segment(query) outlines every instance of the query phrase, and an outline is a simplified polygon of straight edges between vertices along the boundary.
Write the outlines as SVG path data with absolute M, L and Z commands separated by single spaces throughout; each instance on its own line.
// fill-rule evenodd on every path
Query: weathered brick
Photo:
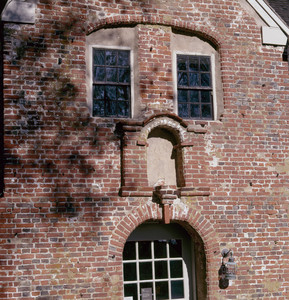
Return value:
M 176 160 L 180 186 L 171 187 L 163 192 L 172 196 L 165 220 L 179 223 L 186 229 L 204 256 L 206 265 L 207 299 L 288 299 L 288 240 L 289 208 L 288 201 L 289 163 L 288 108 L 289 78 L 284 46 L 263 45 L 259 18 L 251 8 L 236 0 L 212 1 L 96 1 L 88 0 L 58 1 L 40 0 L 37 4 L 34 24 L 4 23 L 3 63 L 4 83 L 5 196 L 0 200 L 1 272 L 1 299 L 123 299 L 122 252 L 126 240 L 135 228 L 145 221 L 164 221 L 162 205 L 152 201 L 154 188 L 148 184 L 147 154 L 149 136 L 156 127 L 164 128 L 177 140 L 173 147 L 178 156 Z M 138 91 L 134 100 L 139 109 L 136 119 L 100 118 L 92 117 L 89 108 L 87 74 L 89 67 L 86 60 L 86 37 L 103 28 L 127 27 L 136 27 L 134 55 L 138 58 L 134 76 L 138 77 Z M 213 121 L 183 120 L 176 115 L 175 72 L 172 34 L 180 33 L 208 41 L 219 53 L 222 97 L 224 109 L 219 119 Z M 237 279 L 225 291 L 218 288 L 218 272 L 222 248 L 232 248 L 238 265 Z

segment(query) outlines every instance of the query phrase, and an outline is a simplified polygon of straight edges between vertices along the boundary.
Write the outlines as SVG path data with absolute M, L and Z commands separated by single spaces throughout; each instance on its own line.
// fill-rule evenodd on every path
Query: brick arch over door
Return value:
M 203 241 L 206 259 L 207 271 L 207 283 L 208 289 L 207 293 L 208 299 L 214 299 L 209 296 L 214 294 L 214 290 L 218 290 L 218 269 L 220 266 L 220 246 L 218 242 L 218 235 L 209 221 L 205 219 L 200 212 L 183 204 L 181 205 L 173 205 L 172 210 L 171 222 L 175 222 L 181 224 L 188 232 L 192 231 L 196 232 Z M 157 204 L 150 202 L 133 210 L 133 212 L 124 217 L 118 224 L 109 242 L 108 249 L 109 264 L 113 267 L 113 273 L 118 273 L 120 277 L 122 273 L 122 256 L 123 248 L 129 236 L 133 230 L 143 223 L 150 220 L 162 220 L 162 211 Z M 119 282 L 119 289 L 122 289 L 122 282 Z M 116 292 L 121 294 L 121 291 Z M 112 294 L 116 295 L 113 291 Z
M 160 16 L 152 16 L 154 15 L 146 16 L 132 16 L 128 14 L 123 15 L 119 15 L 107 18 L 101 20 L 97 20 L 97 22 L 93 22 L 89 23 L 86 30 L 86 34 L 88 35 L 97 30 L 110 26 L 116 26 L 120 27 L 126 25 L 147 24 L 156 25 L 171 26 L 172 28 L 190 32 L 194 34 L 198 35 L 214 44 L 219 50 L 221 55 L 222 45 L 222 38 L 221 33 L 219 33 L 209 27 L 208 24 L 204 24 L 200 25 L 193 22 L 185 21 L 181 19 L 179 20 L 174 18 L 166 20 L 166 19 Z

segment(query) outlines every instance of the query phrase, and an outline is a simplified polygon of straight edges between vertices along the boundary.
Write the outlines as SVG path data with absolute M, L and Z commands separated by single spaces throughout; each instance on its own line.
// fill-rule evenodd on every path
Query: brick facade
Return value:
M 199 299 L 273 299 L 284 300 L 289 298 L 289 244 L 288 240 L 289 210 L 288 198 L 289 194 L 289 77 L 285 46 L 262 45 L 259 17 L 245 1 L 183 1 L 125 0 L 121 1 L 65 0 L 39 0 L 36 7 L 34 24 L 3 23 L 4 41 L 3 45 L 4 93 L 5 192 L 0 200 L 1 244 L 0 299 L 46 300 L 67 299 L 123 299 L 122 249 L 131 232 L 141 224 L 148 221 L 180 223 L 198 244 L 197 255 L 205 260 L 204 282 L 198 289 Z M 89 68 L 86 62 L 86 38 L 102 28 L 135 27 L 138 92 L 133 100 L 139 109 L 133 118 L 124 119 L 92 117 L 87 94 L 87 75 Z M 176 104 L 172 47 L 172 33 L 195 37 L 211 45 L 220 56 L 221 91 L 222 113 L 213 121 L 180 119 L 176 114 Z M 162 203 L 154 202 L 154 187 L 148 184 L 146 157 L 149 133 L 157 128 L 165 128 L 175 138 L 177 181 L 175 186 L 164 187 Z M 224 248 L 232 249 L 238 266 L 237 278 L 225 290 L 219 289 L 218 272 L 221 261 L 221 252 Z

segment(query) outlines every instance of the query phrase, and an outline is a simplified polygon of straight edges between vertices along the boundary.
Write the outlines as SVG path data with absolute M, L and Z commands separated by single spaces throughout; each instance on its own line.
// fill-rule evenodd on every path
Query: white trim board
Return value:
M 258 14 L 262 19 L 268 26 L 262 26 L 262 40 L 263 44 L 286 46 L 289 34 L 289 28 L 284 22 L 274 11 L 264 0 L 246 0 Z

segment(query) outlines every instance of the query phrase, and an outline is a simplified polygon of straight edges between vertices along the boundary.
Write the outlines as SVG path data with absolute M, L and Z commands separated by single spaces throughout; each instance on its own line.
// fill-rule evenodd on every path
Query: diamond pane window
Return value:
M 130 65 L 130 51 L 126 50 L 99 49 L 95 48 L 93 50 L 93 116 L 108 117 L 129 117 L 131 108 L 131 91 L 130 76 L 131 72 Z
M 212 79 L 211 68 L 211 59 L 207 56 L 185 55 L 177 55 L 177 59 L 178 97 L 178 113 L 180 117 L 192 119 L 213 119 Z

